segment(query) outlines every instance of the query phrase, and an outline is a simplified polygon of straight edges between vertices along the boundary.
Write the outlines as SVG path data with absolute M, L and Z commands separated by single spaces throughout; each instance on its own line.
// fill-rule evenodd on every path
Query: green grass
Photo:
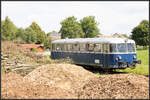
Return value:
M 120 70 L 117 71 L 126 72 L 138 74 L 147 75 L 149 74 L 149 49 L 146 50 L 137 50 L 137 58 L 139 61 L 140 59 L 142 63 L 141 64 L 137 64 L 136 68 L 134 69 L 126 68 L 128 69 Z
M 149 49 L 145 50 L 137 50 L 137 59 L 142 61 L 142 65 L 149 65 Z

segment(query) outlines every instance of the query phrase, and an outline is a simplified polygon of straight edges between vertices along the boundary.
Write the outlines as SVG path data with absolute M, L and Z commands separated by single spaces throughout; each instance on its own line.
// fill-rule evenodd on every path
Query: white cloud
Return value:
M 78 1 L 80 2 L 75 1 L 65 2 L 66 1 L 60 2 L 61 1 L 46 2 L 42 1 L 38 2 L 31 2 L 33 1 L 27 2 L 19 2 L 15 1 L 11 2 L 2 1 L 2 20 L 4 20 L 6 16 L 10 16 L 8 17 L 13 21 L 16 26 L 25 28 L 29 26 L 33 21 L 36 21 L 46 33 L 47 32 L 54 30 L 59 31 L 60 27 L 61 27 L 60 22 L 67 17 L 72 16 L 74 16 L 78 18 L 78 20 L 86 16 L 92 15 L 96 17 L 96 20 L 100 23 L 99 26 L 98 26 L 102 34 L 106 34 L 106 35 L 110 34 L 114 34 L 115 32 L 124 33 L 130 34 L 132 28 L 136 26 L 141 20 L 149 18 L 148 13 L 148 1 L 146 2 L 113 2 L 95 2 L 97 1 L 91 2 L 84 2 Z

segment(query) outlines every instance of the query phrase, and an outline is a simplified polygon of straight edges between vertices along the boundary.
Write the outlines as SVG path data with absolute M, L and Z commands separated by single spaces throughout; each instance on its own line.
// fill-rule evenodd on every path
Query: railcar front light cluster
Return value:
M 134 54 L 133 58 L 136 59 L 136 56 Z
M 120 56 L 117 58 L 120 60 L 123 58 Z
M 118 61 L 118 58 L 114 59 L 117 61 Z

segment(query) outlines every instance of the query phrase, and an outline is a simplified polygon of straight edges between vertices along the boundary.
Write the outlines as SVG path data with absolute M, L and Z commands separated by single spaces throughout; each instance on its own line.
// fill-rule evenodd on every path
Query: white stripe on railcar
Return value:
M 53 41 L 52 43 L 57 43 L 62 44 L 67 43 L 65 44 L 70 44 L 85 43 L 125 43 L 126 40 L 128 44 L 129 43 L 136 43 L 134 41 L 130 39 L 118 38 L 79 38 L 75 39 L 61 39 Z

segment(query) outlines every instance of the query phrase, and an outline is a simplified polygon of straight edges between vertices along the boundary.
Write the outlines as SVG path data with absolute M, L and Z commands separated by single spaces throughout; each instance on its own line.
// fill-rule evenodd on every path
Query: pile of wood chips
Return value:
M 87 99 L 94 98 L 98 98 L 105 99 L 109 98 L 114 99 L 147 99 L 149 98 L 149 81 L 148 77 L 144 76 L 145 75 L 129 74 L 114 74 L 110 75 L 103 75 L 97 78 L 89 80 L 79 91 L 78 89 L 78 97 L 81 98 L 89 98 Z
M 49 99 L 58 98 L 66 99 L 69 98 L 77 98 L 75 99 L 81 98 L 79 99 L 86 98 L 98 99 L 107 98 L 132 98 L 136 99 L 138 98 L 142 99 L 144 98 L 148 99 L 149 97 L 149 88 L 148 83 L 149 85 L 148 77 L 142 75 L 130 74 L 113 74 L 96 76 L 95 74 L 86 70 L 80 66 L 68 64 L 48 64 L 37 68 L 30 73 L 24 77 L 21 76 L 15 73 L 11 73 L 5 74 L 2 75 L 2 98 L 6 98 L 4 99 L 11 98 L 26 98 L 30 99 L 34 98 L 38 99 L 39 98 L 51 98 Z

